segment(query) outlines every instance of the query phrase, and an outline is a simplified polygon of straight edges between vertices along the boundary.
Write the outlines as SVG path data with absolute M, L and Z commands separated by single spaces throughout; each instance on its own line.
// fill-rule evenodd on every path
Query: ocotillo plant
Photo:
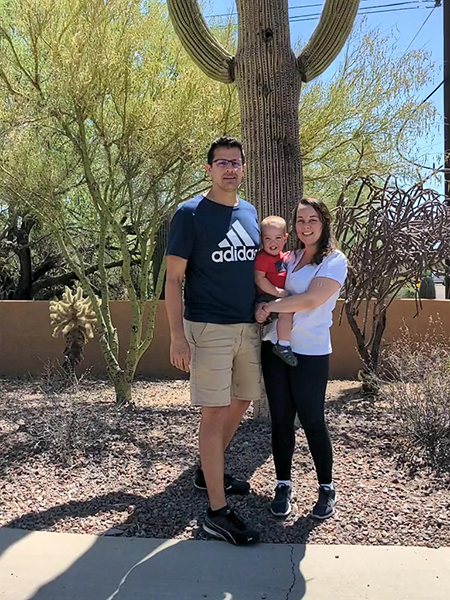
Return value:
M 261 217 L 271 213 L 289 217 L 291 210 L 302 196 L 302 173 L 299 137 L 298 107 L 302 82 L 310 81 L 325 71 L 340 51 L 350 33 L 360 0 L 326 0 L 320 20 L 311 38 L 297 57 L 291 49 L 287 0 L 236 0 L 238 19 L 238 42 L 236 56 L 229 54 L 218 42 L 206 24 L 196 0 L 167 0 L 169 13 L 175 29 L 183 45 L 195 63 L 211 78 L 228 84 L 235 83 L 239 94 L 242 137 L 247 152 L 248 172 L 246 182 L 246 198 L 255 204 Z

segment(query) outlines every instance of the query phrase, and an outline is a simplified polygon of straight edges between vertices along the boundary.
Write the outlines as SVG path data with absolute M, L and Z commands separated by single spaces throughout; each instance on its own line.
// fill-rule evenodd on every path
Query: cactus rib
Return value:
M 359 0 L 326 0 L 319 22 L 311 37 L 297 59 L 297 64 L 304 82 L 310 81 L 325 71 L 337 56 L 342 48 L 352 28 L 359 4 Z
M 234 82 L 233 70 L 234 57 L 223 48 L 209 29 L 200 10 L 197 0 L 168 0 L 167 3 L 170 17 L 177 34 L 186 50 L 192 59 L 203 72 L 213 79 L 223 83 L 230 83 Z

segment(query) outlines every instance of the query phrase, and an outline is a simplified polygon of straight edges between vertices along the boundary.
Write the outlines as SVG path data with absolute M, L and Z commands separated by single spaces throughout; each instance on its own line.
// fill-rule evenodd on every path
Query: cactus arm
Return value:
M 326 0 L 319 22 L 310 39 L 297 58 L 297 64 L 304 82 L 310 81 L 325 71 L 337 56 L 342 48 L 351 31 L 359 5 L 359 0 Z
M 219 43 L 207 26 L 200 9 L 197 0 L 167 0 L 169 15 L 175 30 L 183 46 L 197 66 L 207 75 L 213 79 L 223 83 L 230 83 L 234 82 L 233 69 L 234 57 L 227 52 Z

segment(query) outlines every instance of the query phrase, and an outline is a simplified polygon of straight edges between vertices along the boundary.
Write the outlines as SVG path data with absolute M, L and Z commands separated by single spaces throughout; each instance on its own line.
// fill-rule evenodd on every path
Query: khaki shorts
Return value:
M 259 399 L 261 395 L 260 338 L 260 328 L 258 324 L 218 324 L 195 322 L 184 320 L 185 334 L 191 350 L 190 377 L 191 404 L 195 406 L 217 407 L 230 405 L 231 398 L 235 398 L 245 401 L 254 401 Z

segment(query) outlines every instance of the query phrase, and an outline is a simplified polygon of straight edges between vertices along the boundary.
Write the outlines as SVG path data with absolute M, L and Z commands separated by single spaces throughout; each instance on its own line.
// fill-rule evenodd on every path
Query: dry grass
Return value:
M 387 367 L 387 378 L 390 384 L 381 386 L 381 397 L 393 407 L 394 414 L 401 425 L 403 443 L 400 451 L 405 461 L 412 465 L 417 464 L 420 469 L 424 462 L 430 465 L 437 471 L 450 472 L 450 351 L 447 340 L 442 340 L 434 335 L 418 340 L 412 338 L 406 329 L 401 338 L 391 345 L 385 355 Z

